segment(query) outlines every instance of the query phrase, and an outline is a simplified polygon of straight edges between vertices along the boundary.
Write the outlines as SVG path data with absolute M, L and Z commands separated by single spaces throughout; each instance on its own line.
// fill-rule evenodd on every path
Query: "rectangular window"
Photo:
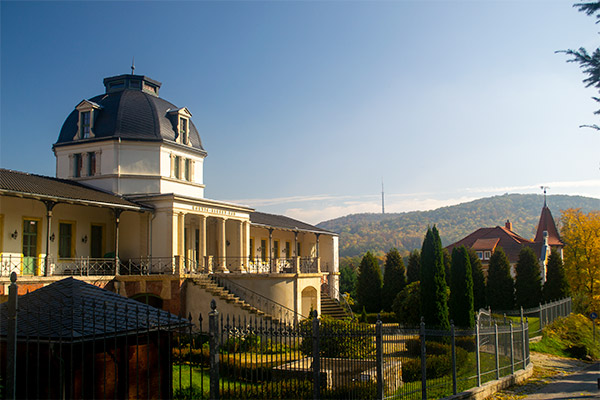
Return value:
M 181 157 L 179 156 L 175 156 L 174 159 L 174 177 L 178 179 L 182 178 L 181 177 L 180 172 L 180 167 Z
M 185 159 L 184 162 L 184 176 L 185 180 L 190 181 L 191 181 L 191 160 L 189 159 Z
M 103 257 L 103 226 L 101 225 L 91 225 L 90 251 L 90 256 L 93 258 L 99 258 Z
M 80 124 L 81 132 L 81 138 L 88 138 L 90 137 L 91 127 L 91 114 L 90 110 L 85 112 L 81 112 L 81 126 Z
M 297 257 L 301 257 L 301 244 L 299 241 L 297 244 L 297 250 L 296 248 L 297 252 L 296 255 Z
M 87 175 L 90 176 L 94 176 L 96 173 L 96 153 L 94 152 L 89 152 L 87 158 L 88 162 L 87 169 Z
M 181 118 L 180 116 L 180 122 L 179 131 L 182 145 L 183 144 L 187 144 L 188 140 L 188 120 L 185 118 Z
M 83 160 L 82 159 L 82 155 L 78 153 L 79 154 L 74 154 L 73 159 L 74 163 L 73 170 L 73 176 L 76 177 L 81 177 L 82 175 L 82 169 L 83 165 L 82 164 Z
M 484 254 L 484 260 L 489 260 L 491 255 L 491 252 L 489 251 L 485 251 Z
M 291 242 L 287 241 L 285 244 L 285 256 L 286 258 L 290 258 L 291 256 Z
M 267 245 L 267 241 L 264 239 L 262 239 L 261 242 L 261 257 L 262 261 L 266 261 L 267 259 L 268 250 Z
M 478 258 L 481 260 L 483 260 L 483 252 L 481 251 L 477 251 L 476 253 Z
M 59 223 L 59 258 L 72 258 L 72 253 L 73 233 L 72 224 L 68 223 Z
M 255 251 L 254 242 L 254 238 L 250 238 L 249 242 L 250 250 L 250 255 L 249 253 L 250 259 L 254 259 L 255 257 Z
M 279 241 L 277 240 L 274 241 L 273 257 L 277 259 L 278 258 L 280 257 Z

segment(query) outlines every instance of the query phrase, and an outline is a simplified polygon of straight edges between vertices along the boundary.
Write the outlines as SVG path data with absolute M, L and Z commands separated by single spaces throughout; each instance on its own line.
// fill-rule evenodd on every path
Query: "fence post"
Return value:
M 384 391 L 383 362 L 383 350 L 382 327 L 382 322 L 380 319 L 380 313 L 377 317 L 376 328 L 376 364 L 377 372 L 377 399 L 383 400 L 384 396 Z
M 476 363 L 477 383 L 477 387 L 481 386 L 480 360 L 480 317 L 478 313 L 476 321 Z
M 512 320 L 509 321 L 510 329 L 510 349 L 511 369 L 511 375 L 515 373 L 514 364 L 514 339 L 513 324 Z
M 525 327 L 523 319 L 522 310 L 521 311 L 521 327 L 522 345 L 523 369 L 527 368 L 526 367 L 526 340 L 528 340 L 525 335 Z
M 17 349 L 16 345 L 17 331 L 17 327 L 18 295 L 17 297 L 18 288 L 16 283 L 17 279 L 17 274 L 13 271 L 10 276 L 10 281 L 8 301 L 7 341 L 7 366 L 6 389 L 5 395 L 7 399 L 16 399 L 16 371 Z
M 214 299 L 210 303 L 211 310 L 209 313 L 209 341 L 210 351 L 209 355 L 210 361 L 210 400 L 219 400 L 219 347 L 218 338 L 219 331 L 218 322 L 218 317 L 219 313 L 216 309 L 216 303 Z
M 422 400 L 427 400 L 426 374 L 426 353 L 425 330 L 425 326 L 424 317 L 421 317 L 420 328 L 421 353 L 421 373 L 422 377 L 421 378 Z
M 456 356 L 455 333 L 455 326 L 453 320 L 451 320 L 451 340 L 452 362 L 452 368 L 453 390 L 453 394 L 456 395 L 457 393 L 457 373 Z
M 320 352 L 319 343 L 319 325 L 318 314 L 315 309 L 313 312 L 313 344 L 312 348 L 313 352 L 313 360 L 312 364 L 313 370 L 313 399 L 316 400 L 320 399 L 320 391 L 321 387 L 320 380 Z
M 539 304 L 539 317 L 540 331 L 540 333 L 543 328 L 543 311 L 541 301 Z
M 495 349 L 495 353 L 496 373 L 496 379 L 498 380 L 500 377 L 499 356 L 499 348 L 498 331 L 498 327 L 497 323 L 494 323 L 494 329 Z

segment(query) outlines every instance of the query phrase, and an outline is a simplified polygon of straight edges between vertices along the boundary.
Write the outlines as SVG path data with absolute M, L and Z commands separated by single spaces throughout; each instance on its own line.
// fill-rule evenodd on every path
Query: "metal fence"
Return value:
M 572 311 L 572 298 L 566 298 L 538 305 L 538 307 L 523 309 L 523 307 L 517 310 L 497 311 L 489 309 L 481 309 L 478 314 L 484 324 L 492 325 L 497 320 L 501 320 L 505 325 L 510 318 L 514 322 L 524 318 L 529 319 L 529 331 L 530 337 L 540 336 L 544 327 L 560 317 L 568 316 Z
M 429 329 L 423 322 L 419 328 L 407 329 L 377 321 L 375 325 L 361 324 L 351 320 L 338 320 L 314 315 L 299 322 L 295 319 L 275 321 L 256 317 L 225 316 L 219 313 L 213 300 L 208 318 L 200 316 L 186 321 L 160 310 L 139 306 L 111 304 L 96 298 L 65 298 L 60 306 L 43 309 L 43 304 L 27 302 L 25 297 L 18 308 L 16 299 L 3 306 L 0 323 L 0 372 L 3 398 L 156 398 L 197 399 L 261 399 L 282 398 L 305 399 L 407 399 L 438 398 L 454 394 L 509 374 L 529 365 L 528 328 L 527 318 L 519 321 L 477 321 L 476 329 L 443 331 Z

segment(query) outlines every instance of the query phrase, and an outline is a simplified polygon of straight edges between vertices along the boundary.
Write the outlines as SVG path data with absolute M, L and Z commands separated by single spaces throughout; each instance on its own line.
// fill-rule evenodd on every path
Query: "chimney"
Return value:
M 505 228 L 510 231 L 512 231 L 512 223 L 507 219 L 506 223 L 505 224 Z

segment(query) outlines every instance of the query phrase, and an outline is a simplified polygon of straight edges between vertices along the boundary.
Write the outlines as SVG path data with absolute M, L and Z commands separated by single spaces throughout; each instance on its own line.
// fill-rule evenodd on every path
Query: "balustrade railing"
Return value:
M 300 260 L 300 272 L 303 273 L 315 273 L 319 272 L 318 263 L 318 258 L 314 257 L 301 257 Z

